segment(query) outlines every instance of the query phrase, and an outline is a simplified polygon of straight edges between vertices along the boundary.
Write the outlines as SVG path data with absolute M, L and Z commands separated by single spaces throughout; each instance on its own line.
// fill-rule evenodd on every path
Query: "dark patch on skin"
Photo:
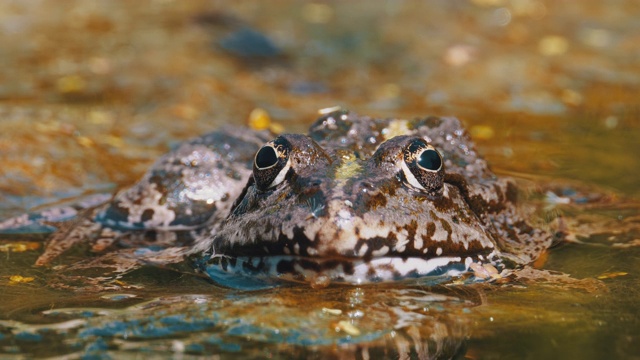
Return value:
M 304 233 L 304 229 L 302 225 L 294 227 L 293 232 L 293 239 L 290 241 L 295 244 L 299 245 L 299 255 L 304 256 L 309 256 L 308 248 L 317 248 L 318 241 L 317 237 L 312 240 L 308 239 Z
M 428 199 L 431 200 L 431 201 L 438 211 L 443 212 L 444 212 L 450 209 L 454 209 L 455 207 L 454 201 L 452 199 L 455 194 L 450 194 L 449 197 L 441 196 L 436 196 L 432 198 Z M 451 193 L 453 189 L 457 190 L 458 189 L 454 187 L 450 190 Z
M 154 210 L 152 209 L 145 209 L 141 215 L 141 222 L 145 222 L 150 220 L 152 219 L 154 214 Z
M 424 242 L 425 246 L 422 247 L 426 247 L 426 244 L 429 240 L 430 242 L 432 238 L 435 233 L 436 227 L 434 223 L 429 223 L 427 226 L 427 232 L 426 237 L 424 236 L 423 235 L 422 239 Z
M 376 237 L 369 239 L 358 239 L 358 240 L 354 249 L 354 256 L 358 256 L 362 247 L 362 246 L 366 245 L 367 249 L 364 255 L 358 257 L 360 257 L 366 261 L 370 261 L 373 257 L 372 252 L 379 250 L 386 246 L 392 249 L 397 239 L 395 234 L 391 233 L 387 238 L 380 237 Z
M 452 242 L 451 236 L 452 232 L 452 230 L 451 226 L 447 221 L 443 219 L 439 219 L 443 228 L 447 233 L 447 240 L 448 242 Z
M 285 274 L 294 273 L 295 269 L 293 261 L 287 260 L 282 260 L 277 263 L 276 270 L 279 274 Z
M 162 174 L 158 174 L 153 176 L 149 180 L 151 184 L 156 184 L 156 191 L 162 194 L 162 196 L 157 203 L 164 205 L 166 202 L 167 192 L 168 194 L 167 188 L 164 183 L 167 176 L 168 175 L 163 172 Z M 137 199 L 136 204 L 140 204 L 143 199 Z M 180 172 L 179 176 L 181 179 L 182 175 Z
M 405 226 L 405 231 L 406 229 L 408 233 L 407 237 L 411 240 L 410 243 L 413 248 L 413 246 L 414 240 L 416 236 L 418 224 L 417 224 L 416 220 L 412 220 L 409 224 Z M 420 249 L 415 249 L 418 250 L 422 250 Z M 400 229 L 399 227 L 398 232 Z
M 498 197 L 498 201 L 496 202 L 492 201 L 491 204 L 491 210 L 496 213 L 504 209 L 505 207 L 504 202 L 505 204 L 505 196 L 502 191 L 502 188 L 497 184 L 493 184 L 493 186 L 494 190 Z
M 261 272 L 264 268 L 265 267 L 264 260 L 263 262 L 261 258 L 260 261 L 256 264 L 255 265 L 253 261 L 246 261 L 242 263 L 242 267 L 245 272 L 253 273 L 255 274 Z
M 518 235 L 514 228 L 506 225 L 507 224 L 503 224 L 502 229 L 503 231 L 507 233 L 509 238 L 518 238 L 517 235 Z
M 512 181 L 508 181 L 510 182 L 507 182 L 506 195 L 507 200 L 513 204 L 517 204 L 518 194 L 518 190 L 514 183 Z
M 514 223 L 513 226 L 519 229 L 521 233 L 527 234 L 531 234 L 534 232 L 534 228 L 529 225 L 529 224 L 522 220 L 521 220 Z
M 353 275 L 355 271 L 354 263 L 350 260 L 334 259 L 330 259 L 322 261 L 317 261 L 306 258 L 292 258 L 290 259 L 283 259 L 278 261 L 276 268 L 277 273 L 281 275 L 287 274 L 298 275 L 298 271 L 295 266 L 298 266 L 304 269 L 318 273 L 324 272 L 342 267 L 342 272 L 347 275 Z
M 505 201 L 505 197 L 499 185 L 493 183 L 493 188 L 498 197 L 498 201 L 487 201 L 480 195 L 470 195 L 467 181 L 461 174 L 447 174 L 444 181 L 455 186 L 459 190 L 465 201 L 476 215 L 480 216 L 485 213 L 498 213 L 506 209 Z
M 456 187 L 474 213 L 479 214 L 483 212 L 484 202 L 479 199 L 471 199 L 469 195 L 468 185 L 466 179 L 462 175 L 455 173 L 446 173 L 444 181 L 447 183 Z
M 487 255 L 494 250 L 490 248 L 485 248 L 478 240 L 474 239 L 467 242 L 467 246 L 466 250 L 463 243 L 457 243 L 449 241 L 425 241 L 423 248 L 428 248 L 427 255 L 431 255 L 430 257 L 458 256 L 463 257 L 480 254 Z M 442 248 L 442 254 L 438 256 L 435 255 L 438 248 Z
M 382 191 L 376 191 L 373 193 L 368 192 L 362 195 L 362 201 L 358 201 L 358 205 L 362 202 L 364 205 L 364 209 L 369 210 L 374 210 L 380 207 L 385 207 L 387 204 L 387 195 Z

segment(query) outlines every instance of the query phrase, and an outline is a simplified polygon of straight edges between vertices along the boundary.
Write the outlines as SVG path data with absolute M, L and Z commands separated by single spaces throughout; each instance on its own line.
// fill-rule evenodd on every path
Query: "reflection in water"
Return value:
M 3 335 L 0 341 L 6 351 L 10 348 L 19 353 L 27 353 L 35 356 L 74 353 L 85 356 L 99 355 L 108 351 L 113 357 L 138 352 L 170 355 L 178 353 L 196 354 L 211 354 L 223 352 L 253 357 L 272 356 L 283 354 L 300 357 L 315 353 L 324 356 L 371 358 L 383 357 L 404 358 L 449 358 L 465 352 L 465 340 L 469 335 L 473 309 L 480 304 L 481 297 L 477 290 L 438 288 L 434 293 L 415 285 L 409 286 L 330 287 L 322 290 L 311 290 L 305 287 L 280 288 L 276 291 L 245 293 L 225 293 L 202 295 L 183 295 L 157 298 L 120 309 L 89 307 L 72 307 L 41 311 L 48 325 L 29 325 L 24 323 L 4 321 L 0 325 Z M 131 300 L 132 295 L 120 294 L 107 297 L 109 301 Z M 55 349 L 46 346 L 62 339 L 66 339 Z
M 634 352 L 633 339 L 637 339 L 637 281 L 634 276 L 638 265 L 638 204 L 574 185 L 529 185 L 530 204 L 542 213 L 562 214 L 561 229 L 572 243 L 552 249 L 544 268 L 556 271 L 524 268 L 491 284 L 463 284 L 460 280 L 436 287 L 426 278 L 356 287 L 335 285 L 319 289 L 293 284 L 251 292 L 226 289 L 206 282 L 194 274 L 188 263 L 168 269 L 151 266 L 131 272 L 114 273 L 92 265 L 91 259 L 78 260 L 77 250 L 65 256 L 66 268 L 59 263 L 49 271 L 31 267 L 37 256 L 37 245 L 43 240 L 24 234 L 6 238 L 7 266 L 4 274 L 21 274 L 6 277 L 4 300 L 0 307 L 7 316 L 0 323 L 0 353 L 7 354 L 101 356 L 105 351 L 114 356 L 154 353 L 160 356 L 218 354 L 258 357 L 272 356 L 366 358 L 386 357 L 447 358 L 470 354 L 527 356 L 520 349 L 536 349 L 536 356 L 548 356 L 549 343 L 568 341 L 596 342 L 611 337 L 616 344 L 615 356 L 623 357 Z M 554 349 L 558 354 L 574 355 L 575 347 Z M 581 355 L 598 358 L 604 352 L 592 352 L 585 347 Z M 128 251 L 134 251 L 142 239 L 130 239 Z M 110 289 L 127 293 L 103 293 Z M 62 292 L 51 291 L 51 287 L 66 290 Z

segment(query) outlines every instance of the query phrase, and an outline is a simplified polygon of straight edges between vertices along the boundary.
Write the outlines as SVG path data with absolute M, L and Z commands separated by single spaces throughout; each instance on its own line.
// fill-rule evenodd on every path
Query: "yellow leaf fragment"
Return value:
M 0 244 L 0 252 L 24 252 L 30 250 L 35 250 L 39 249 L 41 244 L 37 242 L 17 242 L 15 243 Z
M 470 128 L 470 133 L 472 137 L 473 138 L 477 140 L 486 140 L 491 139 L 494 135 L 495 134 L 494 130 L 491 126 L 487 125 L 475 125 Z
M 251 129 L 256 130 L 264 130 L 269 128 L 271 124 L 271 119 L 267 111 L 261 108 L 255 108 L 250 113 L 248 122 Z
M 78 75 L 68 75 L 70 76 L 65 76 L 58 79 L 56 83 L 57 88 L 60 93 L 77 93 L 83 91 L 86 87 L 86 82 L 84 78 Z
M 76 141 L 82 146 L 86 148 L 89 148 L 94 146 L 94 141 L 88 137 L 84 136 L 78 136 L 77 138 L 76 136 Z
M 609 279 L 628 275 L 628 273 L 626 272 L 607 272 L 598 276 L 597 279 L 601 280 L 605 279 Z
M 34 281 L 34 277 L 24 277 L 20 275 L 13 275 L 11 276 L 10 276 L 9 280 L 11 284 L 28 283 Z

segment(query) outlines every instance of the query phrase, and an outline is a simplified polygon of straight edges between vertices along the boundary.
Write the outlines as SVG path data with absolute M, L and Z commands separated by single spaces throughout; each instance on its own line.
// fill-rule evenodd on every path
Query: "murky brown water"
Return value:
M 1 235 L 0 240 L 0 353 L 9 357 L 54 355 L 116 357 L 219 355 L 224 358 L 251 357 L 393 357 L 404 354 L 477 359 L 506 358 L 638 358 L 640 353 L 640 285 L 637 272 L 640 267 L 640 185 L 640 109 L 636 90 L 640 80 L 640 4 L 634 1 L 572 2 L 525 0 L 398 2 L 184 2 L 167 0 L 130 2 L 42 1 L 9 1 L 0 3 L 0 220 L 83 194 L 109 192 L 131 183 L 170 145 L 229 122 L 245 122 L 253 108 L 264 108 L 275 123 L 290 131 L 303 131 L 321 108 L 336 105 L 376 116 L 416 117 L 428 114 L 455 115 L 463 119 L 482 151 L 498 173 L 513 175 L 531 189 L 547 186 L 579 189 L 588 194 L 607 194 L 589 205 L 558 205 L 576 242 L 552 249 L 544 269 L 564 272 L 584 282 L 521 281 L 501 286 L 429 288 L 419 281 L 363 287 L 334 287 L 317 291 L 301 286 L 244 293 L 213 286 L 197 278 L 167 270 L 149 269 L 128 276 L 120 292 L 76 293 L 48 288 L 53 271 L 31 266 L 42 249 L 43 235 Z

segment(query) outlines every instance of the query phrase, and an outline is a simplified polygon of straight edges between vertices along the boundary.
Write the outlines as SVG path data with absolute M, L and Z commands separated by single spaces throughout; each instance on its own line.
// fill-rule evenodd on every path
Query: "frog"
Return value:
M 362 116 L 350 111 L 339 109 L 324 114 L 314 121 L 306 134 L 287 133 L 281 134 L 228 126 L 183 143 L 154 163 L 138 183 L 119 192 L 108 201 L 75 211 L 72 219 L 53 224 L 57 227 L 36 265 L 45 266 L 76 245 L 90 243 L 95 256 L 68 265 L 65 269 L 83 273 L 89 268 L 108 268 L 118 276 L 149 264 L 159 266 L 188 261 L 198 273 L 223 284 L 231 279 L 302 281 L 315 283 L 340 282 L 356 284 L 414 278 L 428 278 L 438 282 L 469 276 L 475 281 L 495 278 L 503 270 L 516 268 L 532 263 L 553 244 L 557 235 L 546 227 L 534 225 L 529 214 L 519 204 L 517 183 L 511 178 L 496 176 L 478 152 L 468 132 L 456 117 L 427 116 L 410 120 Z M 0 224 L 4 229 L 30 222 L 52 223 L 46 216 L 33 216 L 27 221 L 10 220 Z
M 213 277 L 223 277 L 230 272 L 251 276 L 268 275 L 310 281 L 321 279 L 358 283 L 405 279 L 411 277 L 431 277 L 437 281 L 473 273 L 474 279 L 493 278 L 502 270 L 532 263 L 556 241 L 554 233 L 547 228 L 532 225 L 518 204 L 518 189 L 513 179 L 497 177 L 477 152 L 469 134 L 456 117 L 429 117 L 410 120 L 360 117 L 345 110 L 322 116 L 312 124 L 307 135 L 283 134 L 261 147 L 255 155 L 251 177 L 205 251 L 205 270 Z

